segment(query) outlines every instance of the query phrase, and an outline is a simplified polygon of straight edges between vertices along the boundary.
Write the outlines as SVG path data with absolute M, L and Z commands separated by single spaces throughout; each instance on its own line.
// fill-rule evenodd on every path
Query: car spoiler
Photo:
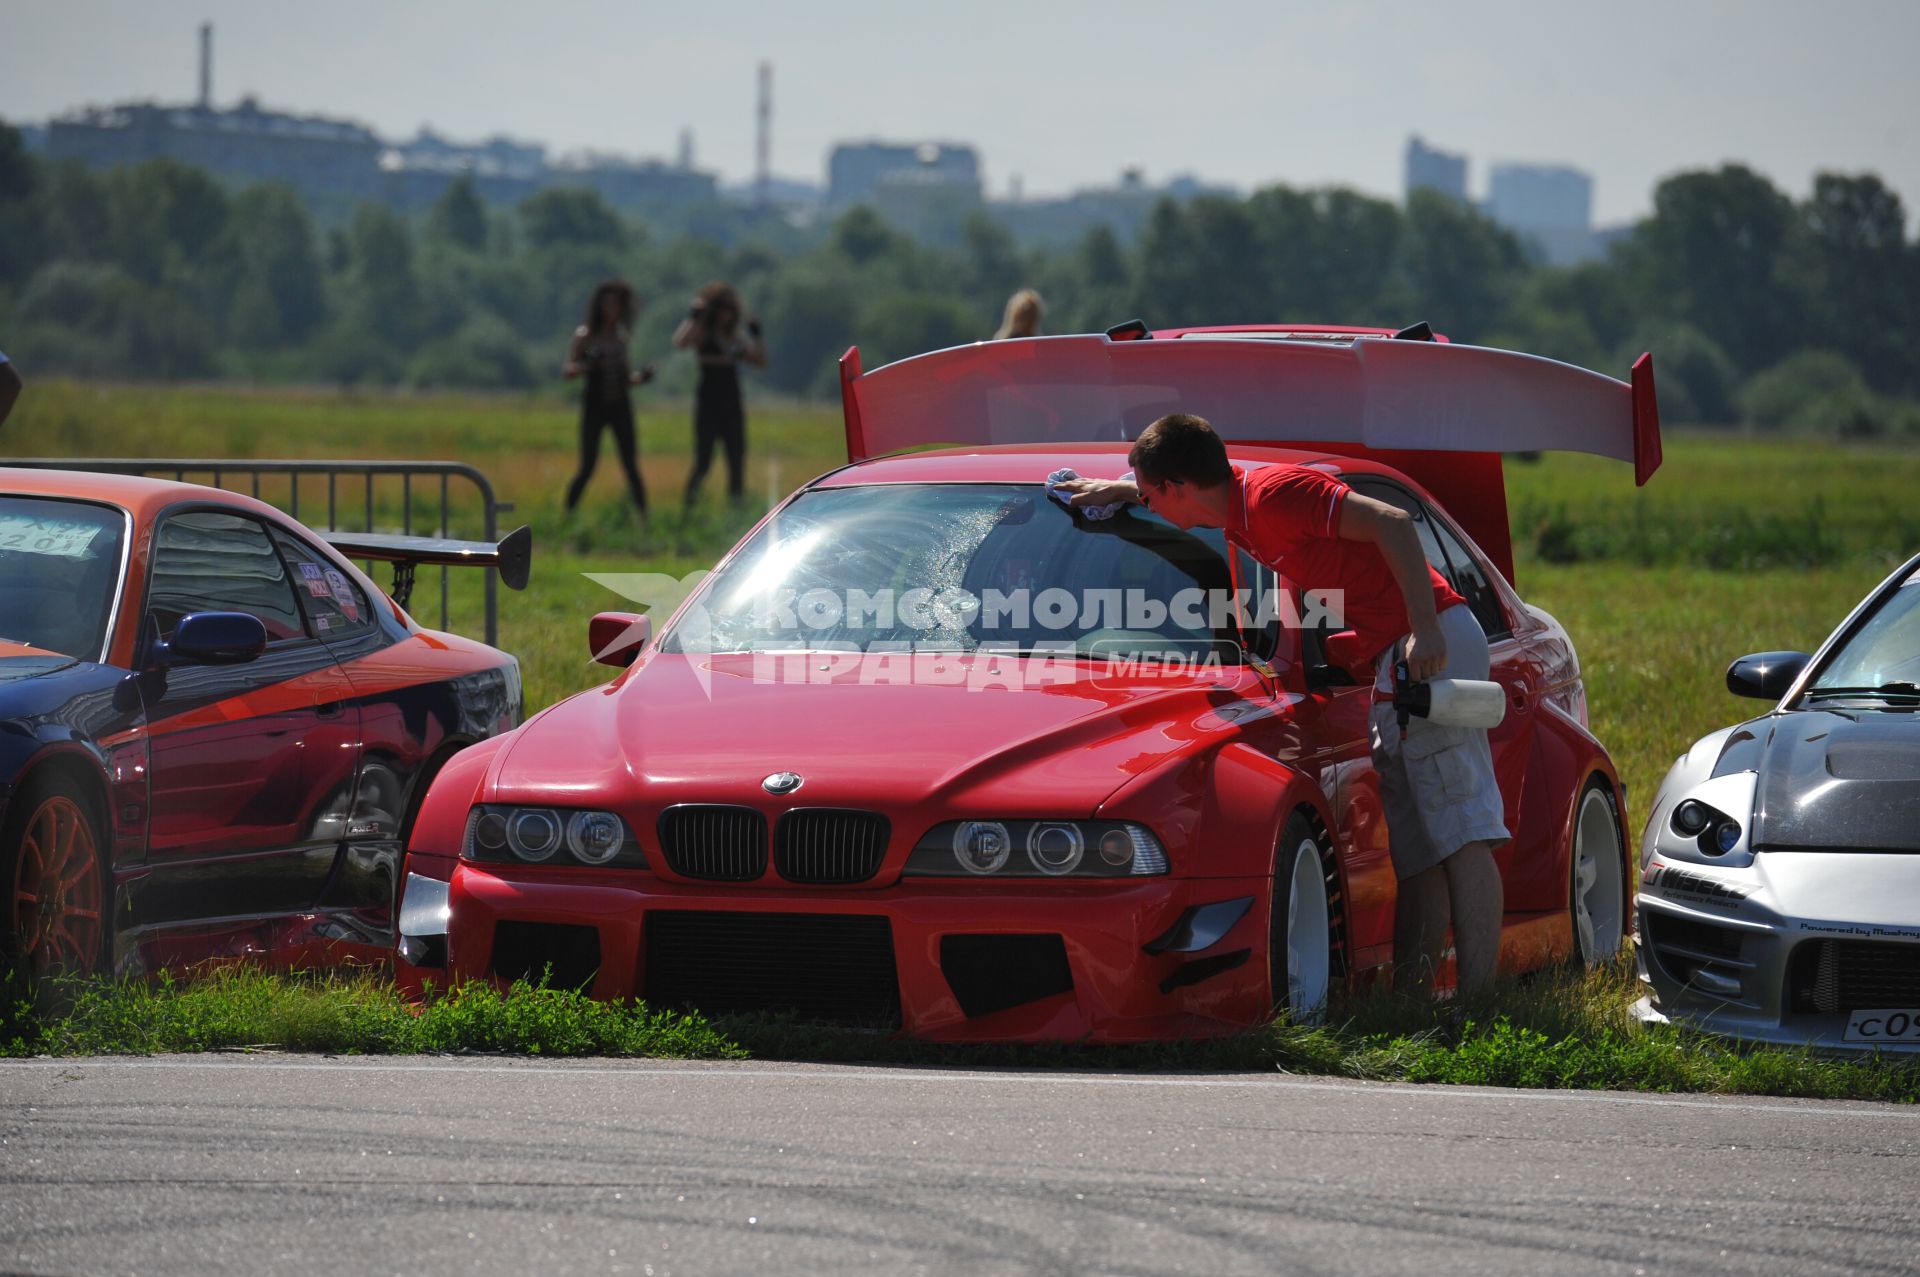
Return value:
M 364 532 L 329 532 L 322 534 L 331 546 L 348 557 L 390 562 L 395 565 L 392 597 L 403 609 L 408 606 L 415 568 L 421 564 L 497 568 L 502 583 L 512 590 L 523 590 L 529 580 L 532 536 L 530 526 L 523 525 L 495 542 L 457 540 L 445 538 Z
M 1629 461 L 1640 485 L 1662 464 L 1661 440 L 1651 354 L 1640 355 L 1627 382 L 1554 360 L 1499 349 L 1361 335 L 1348 340 L 1280 340 L 1204 335 L 1167 340 L 1122 340 L 1092 334 L 983 342 L 912 357 L 863 374 L 856 346 L 839 363 L 849 460 L 933 445 L 1127 442 L 1159 416 L 1179 410 L 1204 416 L 1229 442 L 1306 447 L 1382 460 L 1406 472 L 1440 498 L 1511 578 L 1512 561 L 1499 454 L 1517 451 L 1573 450 Z

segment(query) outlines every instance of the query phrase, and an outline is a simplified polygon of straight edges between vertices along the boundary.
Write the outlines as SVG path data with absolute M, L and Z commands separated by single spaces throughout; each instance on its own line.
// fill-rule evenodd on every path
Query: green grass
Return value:
M 1625 963 L 1590 973 L 1553 972 L 1504 985 L 1439 1019 L 1431 1008 L 1384 993 L 1363 994 L 1335 1007 L 1324 1026 L 1276 1024 L 1219 1039 L 1120 1047 L 933 1044 L 898 1035 L 825 1028 L 767 1016 L 708 1020 L 521 982 L 506 994 L 475 983 L 410 1006 L 378 974 L 302 976 L 231 967 L 191 981 L 93 982 L 66 991 L 72 1007 L 59 1017 L 15 1013 L 0 1029 L 0 1056 L 144 1054 L 230 1050 L 382 1055 L 406 1053 L 506 1053 L 548 1057 L 771 1058 L 934 1066 L 1284 1072 L 1373 1080 L 1542 1088 L 1640 1090 L 1920 1102 L 1920 1059 L 1836 1059 L 1801 1050 L 1751 1049 L 1670 1027 L 1643 1029 L 1627 1013 L 1635 983 Z
M 1124 1067 L 1269 1068 L 1390 1079 L 1920 1100 L 1920 1063 L 1834 1060 L 1799 1052 L 1742 1049 L 1675 1029 L 1643 1030 L 1626 1013 L 1637 991 L 1623 970 L 1510 985 L 1456 1022 L 1378 995 L 1349 1002 L 1331 1028 L 1277 1026 L 1222 1040 L 1125 1050 L 957 1048 L 770 1020 L 702 1022 L 545 990 L 463 990 L 414 1014 L 376 977 L 308 979 L 235 972 L 197 982 L 95 987 L 63 1018 L 0 1027 L 11 1052 L 156 1051 L 270 1045 L 297 1050 L 511 1050 L 545 1054 L 661 1054 Z M 1761 709 L 1724 691 L 1725 664 L 1749 650 L 1812 648 L 1863 593 L 1920 544 L 1920 452 L 1816 440 L 1697 435 L 1668 438 L 1666 467 L 1642 490 L 1620 464 L 1565 453 L 1507 467 L 1519 587 L 1567 626 L 1582 656 L 1593 726 L 1627 780 L 1631 826 L 1675 756 L 1701 734 Z M 605 680 L 586 655 L 585 622 L 594 611 L 632 606 L 585 573 L 658 572 L 678 577 L 710 565 L 777 496 L 843 460 L 837 409 L 757 403 L 750 409 L 748 503 L 728 507 L 711 475 L 705 504 L 683 511 L 678 493 L 688 465 L 689 424 L 682 406 L 643 405 L 639 426 L 654 515 L 643 528 L 632 516 L 609 452 L 579 513 L 567 517 L 560 498 L 573 464 L 574 410 L 557 395 L 485 398 L 34 383 L 0 442 L 34 455 L 448 458 L 478 465 L 535 531 L 534 582 L 524 594 L 501 593 L 501 645 L 521 658 L 530 711 Z M 479 632 L 478 574 L 454 573 L 448 586 L 453 629 Z M 438 620 L 439 581 L 424 572 L 413 610 L 429 624 Z M 397 524 L 397 493 L 378 493 L 376 523 Z M 456 504 L 454 533 L 473 536 Z
M 259 1049 L 337 1053 L 500 1052 L 555 1056 L 640 1056 L 713 1059 L 741 1057 L 745 1051 L 697 1015 L 649 1011 L 641 1006 L 595 1001 L 578 992 L 518 983 L 503 995 L 488 984 L 470 983 L 410 1004 L 382 974 L 287 975 L 231 966 L 188 981 L 162 975 L 151 981 L 88 981 L 55 988 L 54 995 L 67 1009 L 47 1016 L 17 1002 L 0 1026 L 0 1055 L 91 1055 Z

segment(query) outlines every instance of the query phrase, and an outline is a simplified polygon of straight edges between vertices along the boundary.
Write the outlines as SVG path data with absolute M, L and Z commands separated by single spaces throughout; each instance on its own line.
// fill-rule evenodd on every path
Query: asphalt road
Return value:
M 0 1270 L 38 1273 L 605 1272 L 646 1273 L 1399 1273 L 1914 1272 L 1920 1259 L 1920 1110 L 1869 1105 L 1404 1087 L 1267 1076 L 959 1072 L 805 1066 L 217 1057 L 0 1063 Z

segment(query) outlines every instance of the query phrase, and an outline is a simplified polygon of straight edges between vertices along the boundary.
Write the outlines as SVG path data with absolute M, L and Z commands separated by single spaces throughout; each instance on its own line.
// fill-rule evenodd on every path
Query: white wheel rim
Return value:
M 1301 842 L 1293 854 L 1292 870 L 1288 878 L 1286 971 L 1288 1012 L 1293 1023 L 1314 1022 L 1327 1002 L 1331 963 L 1326 887 L 1320 854 L 1316 843 L 1310 839 Z
M 1618 826 L 1611 802 L 1601 790 L 1591 789 L 1583 798 L 1575 828 L 1573 906 L 1575 931 L 1581 960 L 1589 966 L 1610 959 L 1618 950 L 1623 939 L 1624 893 L 1621 878 Z

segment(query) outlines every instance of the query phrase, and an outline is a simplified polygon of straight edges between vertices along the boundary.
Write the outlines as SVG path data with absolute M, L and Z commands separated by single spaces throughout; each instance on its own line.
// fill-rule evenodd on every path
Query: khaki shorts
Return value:
M 1502 799 L 1494 773 L 1487 730 L 1437 725 L 1421 717 L 1410 717 L 1403 742 L 1392 704 L 1376 703 L 1370 717 L 1371 750 L 1388 825 L 1392 860 L 1397 877 L 1404 880 L 1436 867 L 1466 844 L 1484 840 L 1497 846 L 1509 840 Z M 1439 615 L 1448 655 L 1441 677 L 1485 680 L 1489 672 L 1488 645 L 1479 623 L 1465 605 L 1456 605 Z M 1378 658 L 1376 689 L 1391 692 L 1393 665 L 1402 659 L 1404 636 Z

